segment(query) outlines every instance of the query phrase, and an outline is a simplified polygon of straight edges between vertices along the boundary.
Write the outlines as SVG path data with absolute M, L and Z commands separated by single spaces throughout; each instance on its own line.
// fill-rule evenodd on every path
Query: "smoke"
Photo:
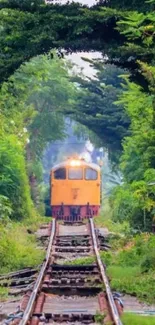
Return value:
M 49 144 L 48 145 L 45 150 L 43 156 L 43 161 L 42 159 L 43 164 L 44 176 L 44 182 L 47 183 L 49 182 L 49 177 L 51 168 L 55 165 L 64 161 L 71 157 L 77 156 L 77 157 L 85 159 L 86 162 L 91 163 L 98 163 L 99 162 L 98 157 L 101 159 L 102 154 L 100 153 L 100 149 L 95 147 L 91 141 L 86 136 L 80 137 L 76 134 L 75 135 L 75 131 L 74 127 L 76 123 L 72 122 L 68 119 L 65 120 L 65 121 L 67 133 L 66 139 L 58 140 Z
M 84 149 L 79 156 L 81 158 L 85 159 L 86 162 L 91 163 L 93 161 L 92 154 L 94 150 L 94 146 L 93 145 L 90 141 L 91 140 L 87 140 L 85 143 Z

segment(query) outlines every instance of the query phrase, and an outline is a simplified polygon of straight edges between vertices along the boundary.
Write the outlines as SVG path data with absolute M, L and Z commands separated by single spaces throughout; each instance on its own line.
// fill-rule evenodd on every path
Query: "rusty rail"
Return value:
M 94 222 L 92 218 L 90 218 L 89 221 L 90 221 L 90 225 L 92 237 L 94 249 L 96 256 L 97 261 L 99 269 L 100 269 L 101 274 L 105 287 L 107 296 L 111 311 L 113 320 L 115 325 L 123 325 L 120 319 L 118 311 L 116 306 L 115 303 L 111 290 L 108 279 L 106 275 L 105 270 L 102 263 L 98 249 L 97 241 L 96 237 L 95 230 Z
M 48 246 L 45 259 L 43 263 L 37 279 L 33 289 L 33 291 L 30 297 L 29 301 L 25 310 L 22 318 L 19 324 L 20 325 L 26 325 L 31 315 L 37 294 L 40 288 L 42 280 L 50 258 L 51 247 L 52 247 L 54 237 L 56 228 L 56 221 L 54 218 L 52 224 L 52 229 Z

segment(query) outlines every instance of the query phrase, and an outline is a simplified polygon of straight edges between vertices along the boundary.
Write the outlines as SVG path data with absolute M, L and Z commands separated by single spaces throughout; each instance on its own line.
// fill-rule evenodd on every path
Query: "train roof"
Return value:
M 96 170 L 100 171 L 100 166 L 94 163 L 89 163 L 84 160 L 80 160 L 80 166 L 76 166 L 78 167 L 83 166 L 87 166 Z M 56 166 L 53 166 L 51 170 L 53 170 L 57 169 L 61 167 L 69 166 L 71 164 L 69 164 L 71 160 L 72 159 L 69 159 L 67 160 L 55 165 Z

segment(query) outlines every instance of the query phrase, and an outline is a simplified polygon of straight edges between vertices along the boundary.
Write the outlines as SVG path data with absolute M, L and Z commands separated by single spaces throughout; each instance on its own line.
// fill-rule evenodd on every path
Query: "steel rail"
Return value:
M 92 237 L 94 249 L 96 255 L 97 261 L 101 274 L 105 287 L 108 300 L 111 310 L 113 320 L 115 325 L 123 325 L 120 319 L 118 311 L 116 306 L 115 303 L 111 290 L 108 279 L 106 275 L 105 270 L 102 263 L 98 249 L 97 241 L 95 231 L 94 222 L 92 218 L 89 219 L 90 222 Z
M 37 295 L 38 292 L 40 288 L 42 280 L 50 258 L 51 247 L 52 247 L 54 237 L 56 228 L 56 221 L 54 218 L 52 224 L 52 229 L 48 246 L 45 259 L 43 263 L 36 281 L 34 286 L 33 291 L 28 302 L 27 306 L 25 310 L 22 318 L 20 322 L 19 321 L 19 325 L 26 325 L 31 315 L 32 311 Z

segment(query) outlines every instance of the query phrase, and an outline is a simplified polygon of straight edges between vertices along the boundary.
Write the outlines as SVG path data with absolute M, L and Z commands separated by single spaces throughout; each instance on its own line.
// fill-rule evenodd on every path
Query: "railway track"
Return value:
M 95 229 L 93 219 L 89 219 L 87 223 L 67 224 L 58 223 L 54 218 L 52 224 L 52 228 L 46 256 L 32 290 L 28 291 L 21 301 L 20 308 L 8 324 L 31 325 L 39 325 L 47 323 L 51 324 L 95 324 L 99 321 L 104 324 L 109 324 L 122 325 L 120 318 L 120 314 L 122 310 L 119 300 L 115 300 L 110 288 L 109 282 L 104 267 L 100 258 L 98 247 L 98 238 Z M 78 265 L 74 264 L 74 259 L 81 257 L 87 257 L 95 255 L 95 263 L 86 265 Z

